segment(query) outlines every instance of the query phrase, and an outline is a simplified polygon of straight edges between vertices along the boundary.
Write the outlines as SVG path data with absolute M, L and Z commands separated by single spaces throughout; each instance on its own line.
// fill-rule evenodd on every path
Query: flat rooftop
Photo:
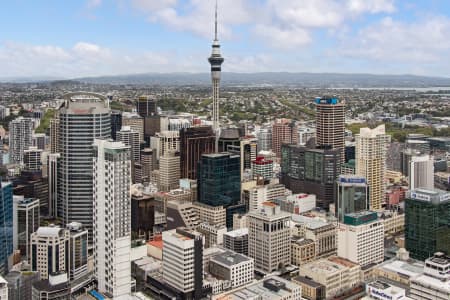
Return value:
M 225 235 L 232 237 L 241 237 L 247 235 L 248 235 L 248 228 L 241 228 L 236 230 L 230 231 L 224 234 Z
M 252 260 L 252 259 L 244 255 L 231 251 L 226 251 L 226 252 L 216 255 L 211 258 L 211 261 L 214 261 L 220 264 L 227 266 L 231 266 L 239 264 L 243 262 L 247 262 Z

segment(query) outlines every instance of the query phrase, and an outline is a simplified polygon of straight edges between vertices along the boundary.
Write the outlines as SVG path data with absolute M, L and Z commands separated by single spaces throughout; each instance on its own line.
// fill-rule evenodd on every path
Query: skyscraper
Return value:
M 261 151 L 270 151 L 272 148 L 272 128 L 270 127 L 265 127 L 267 128 L 262 128 L 258 131 L 257 135 L 258 143 L 258 150 Z
M 51 153 L 59 153 L 60 149 L 59 144 L 59 118 L 55 118 L 50 120 L 50 145 Z
M 8 270 L 8 259 L 13 252 L 13 188 L 11 182 L 2 182 L 0 179 L 0 274 L 6 274 Z
M 180 144 L 181 166 L 181 178 L 197 179 L 197 164 L 203 154 L 213 153 L 215 149 L 215 136 L 211 126 L 203 126 L 201 127 L 183 128 L 180 132 Z
M 341 154 L 341 161 L 344 162 L 345 158 L 345 103 L 334 97 L 315 98 L 316 110 L 316 144 L 319 146 L 330 146 L 334 149 L 339 149 Z
M 160 178 L 159 182 L 160 190 L 166 192 L 175 189 L 179 188 L 180 172 L 180 155 L 178 151 L 170 150 L 165 153 L 160 159 L 160 167 L 159 172 Z
M 72 222 L 81 222 L 89 232 L 90 239 L 92 239 L 93 199 L 92 190 L 93 192 L 93 143 L 95 138 L 110 138 L 111 134 L 111 127 L 110 110 L 105 100 L 105 97 L 101 95 L 88 93 L 74 93 L 65 96 L 66 102 L 60 109 L 59 113 L 60 121 L 59 140 L 61 159 L 61 167 L 59 171 L 58 182 L 61 188 L 58 193 L 58 207 L 62 210 L 57 214 L 63 220 L 63 224 L 66 225 Z
M 225 153 L 204 154 L 201 159 L 198 165 L 198 202 L 216 207 L 222 206 L 227 209 L 226 218 L 226 224 L 228 228 L 232 227 L 233 213 L 245 213 L 245 205 L 240 205 L 241 191 L 240 162 L 240 157 L 229 153 Z
M 61 167 L 61 157 L 59 153 L 50 153 L 47 160 L 48 166 L 48 212 L 50 217 L 58 218 L 58 212 L 62 212 L 62 207 L 57 207 L 62 205 L 62 203 L 58 202 L 58 194 L 59 190 L 58 181 L 58 171 Z
M 34 123 L 33 119 L 29 118 L 20 117 L 13 120 L 9 123 L 9 143 L 10 159 L 11 163 L 19 164 L 23 163 L 23 157 L 24 151 L 28 149 L 33 143 L 32 139 Z
M 221 56 L 220 49 L 220 44 L 218 39 L 217 16 L 217 3 L 216 1 L 215 18 L 215 37 L 212 46 L 212 53 L 208 60 L 211 66 L 212 89 L 213 95 L 213 104 L 212 115 L 213 127 L 218 139 L 218 131 L 220 127 L 219 104 L 219 91 L 221 75 L 221 66 L 225 59 Z
M 116 140 L 121 142 L 125 144 L 126 146 L 130 146 L 131 148 L 131 154 L 132 160 L 136 162 L 140 161 L 140 137 L 139 132 L 134 130 L 129 126 L 123 126 L 120 131 L 116 133 Z
M 131 263 L 130 259 L 131 243 L 131 168 L 130 147 L 120 142 L 113 142 L 97 139 L 94 142 L 94 184 L 93 188 L 94 194 L 94 271 L 98 284 L 99 291 L 115 299 L 130 294 L 131 288 Z
M 386 162 L 387 148 L 390 141 L 390 136 L 385 133 L 385 125 L 381 125 L 374 129 L 366 128 L 360 128 L 360 134 L 355 135 L 356 143 L 356 151 L 355 155 L 356 159 L 356 175 L 366 178 L 369 188 L 370 210 L 380 210 L 384 199 L 385 186 L 384 183 L 386 167 Z
M 297 130 L 295 124 L 292 120 L 286 119 L 279 119 L 272 125 L 272 149 L 275 154 L 279 159 L 281 156 L 281 148 L 283 144 L 297 144 L 298 140 L 298 135 Z
M 42 161 L 41 157 L 43 152 L 43 150 L 39 149 L 36 147 L 31 146 L 31 147 L 24 151 L 23 156 L 23 162 L 25 166 L 25 169 L 31 171 L 38 171 L 42 169 Z
M 122 111 L 114 110 L 111 113 L 111 138 L 114 140 L 116 140 L 117 136 L 117 132 L 121 130 L 122 126 Z
M 137 99 L 136 106 L 137 113 L 142 117 L 144 118 L 149 116 L 153 116 L 158 114 L 157 107 L 157 101 L 155 97 L 153 96 L 149 96 L 143 95 L 145 96 L 141 96 Z
M 446 192 L 420 189 L 410 191 L 405 201 L 405 248 L 409 251 L 412 258 L 424 260 L 430 257 L 437 252 L 450 253 L 450 193 Z
M 344 222 L 344 216 L 345 214 L 361 212 L 369 209 L 369 203 L 368 186 L 364 177 L 357 176 L 353 175 L 340 175 L 337 181 L 337 195 L 335 208 L 337 217 L 339 222 Z
M 434 163 L 433 158 L 428 155 L 418 155 L 416 156 L 412 156 L 411 161 L 409 167 L 409 189 L 414 190 L 419 188 L 423 189 L 432 190 L 434 189 Z
M 14 222 L 15 232 L 15 245 L 16 243 L 16 237 L 17 239 L 17 245 L 14 246 L 20 250 L 21 256 L 29 259 L 30 243 L 31 234 L 35 232 L 39 228 L 40 220 L 39 203 L 39 199 L 27 198 L 22 197 L 24 196 L 14 196 L 14 212 L 15 218 Z

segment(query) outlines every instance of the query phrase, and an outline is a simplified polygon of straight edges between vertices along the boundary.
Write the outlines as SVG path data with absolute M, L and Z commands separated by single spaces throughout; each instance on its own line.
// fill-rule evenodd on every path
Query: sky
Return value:
M 265 72 L 270 71 L 305 72 L 396 74 L 409 74 L 450 77 L 450 1 L 445 0 L 219 0 L 219 36 L 225 61 L 223 72 Z M 45 77 L 62 78 L 159 72 L 163 73 L 180 72 L 210 72 L 207 58 L 210 54 L 214 28 L 214 0 L 3 0 L 0 4 L 0 78 Z

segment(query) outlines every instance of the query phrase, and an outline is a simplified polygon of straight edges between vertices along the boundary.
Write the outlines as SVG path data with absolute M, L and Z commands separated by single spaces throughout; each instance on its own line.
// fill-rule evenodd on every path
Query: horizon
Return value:
M 269 72 L 390 75 L 408 75 L 449 78 L 450 63 L 447 58 L 450 45 L 447 38 L 450 34 L 450 4 L 443 0 L 428 1 L 420 0 L 409 3 L 398 0 L 314 0 L 300 1 L 278 0 L 220 0 L 219 5 L 219 38 L 225 60 L 223 71 L 227 73 L 264 73 Z M 125 76 L 153 73 L 207 73 L 209 69 L 208 58 L 214 33 L 214 1 L 196 0 L 113 0 L 85 0 L 66 3 L 45 0 L 39 1 L 23 0 L 4 3 L 0 15 L 0 27 L 9 28 L 0 39 L 0 66 L 5 71 L 0 78 L 48 78 L 74 79 L 88 77 Z

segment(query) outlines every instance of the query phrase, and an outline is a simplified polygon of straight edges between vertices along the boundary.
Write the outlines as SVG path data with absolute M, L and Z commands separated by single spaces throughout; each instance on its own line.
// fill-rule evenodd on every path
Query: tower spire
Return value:
M 218 20 L 217 22 L 218 16 L 217 18 L 218 14 L 218 4 L 217 0 L 216 0 L 215 5 L 215 39 L 213 40 L 218 41 Z

